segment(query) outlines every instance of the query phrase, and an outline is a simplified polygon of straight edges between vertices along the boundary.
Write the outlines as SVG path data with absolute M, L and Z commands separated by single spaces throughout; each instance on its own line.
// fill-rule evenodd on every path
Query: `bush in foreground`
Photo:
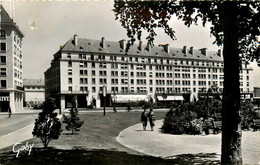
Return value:
M 175 110 L 171 109 L 165 116 L 162 128 L 163 132 L 167 133 L 176 134 L 201 134 L 205 130 L 205 134 L 209 134 L 209 130 L 214 128 L 214 121 L 221 121 L 222 117 L 221 112 L 221 106 L 222 108 L 221 102 L 217 101 L 209 102 L 203 101 L 199 101 L 195 103 L 186 103 L 182 105 Z M 240 107 L 242 129 L 247 130 L 252 126 L 254 118 L 257 118 L 257 115 L 253 108 L 253 105 L 249 102 L 241 102 L 241 109 Z
M 37 119 L 35 119 L 35 125 L 32 134 L 37 137 L 40 138 L 44 146 L 44 148 L 47 148 L 50 141 L 50 140 L 54 139 L 58 139 L 62 131 L 61 127 L 61 123 L 57 117 L 57 113 L 54 112 L 55 109 L 55 105 L 54 100 L 49 98 L 43 104 L 43 108 L 42 112 L 39 113 Z

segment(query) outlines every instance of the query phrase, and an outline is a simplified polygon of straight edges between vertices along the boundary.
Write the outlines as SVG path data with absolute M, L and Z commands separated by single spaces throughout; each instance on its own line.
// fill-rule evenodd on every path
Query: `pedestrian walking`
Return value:
M 147 113 L 145 108 L 141 115 L 141 121 L 143 125 L 143 130 L 146 131 L 147 121 Z
M 155 116 L 154 113 L 153 108 L 150 108 L 150 110 L 149 115 L 148 115 L 151 129 L 152 132 L 153 130 L 154 125 L 155 127 L 155 122 L 154 124 L 155 120 Z
M 8 106 L 8 111 L 9 119 L 11 117 L 12 113 L 10 106 L 9 108 Z

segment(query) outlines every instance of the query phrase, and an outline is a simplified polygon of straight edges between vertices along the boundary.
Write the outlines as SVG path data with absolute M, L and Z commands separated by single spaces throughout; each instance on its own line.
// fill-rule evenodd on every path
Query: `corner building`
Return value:
M 6 11 L 1 4 L 0 9 L 1 18 L 0 33 L 0 47 L 1 45 L 0 54 L 0 112 L 7 112 L 9 106 L 13 113 L 17 112 L 22 111 L 23 105 L 23 90 L 22 67 L 22 39 L 24 35 L 14 21 L 10 17 Z
M 116 104 L 139 101 L 140 100 L 168 102 L 175 101 L 193 101 L 203 97 L 207 90 L 216 86 L 216 92 L 221 93 L 223 89 L 223 82 L 224 78 L 223 71 L 223 58 L 220 50 L 217 52 L 209 51 L 205 48 L 197 50 L 192 47 L 188 48 L 185 46 L 182 48 L 171 48 L 168 44 L 151 47 L 150 45 L 145 45 L 141 42 L 130 47 L 126 53 L 126 44 L 124 39 L 117 42 L 107 41 L 103 38 L 100 40 L 95 40 L 80 38 L 75 34 L 65 45 L 61 46 L 59 51 L 54 54 L 54 58 L 51 63 L 51 67 L 45 72 L 45 97 L 56 97 L 57 103 L 62 109 L 70 107 L 71 100 L 76 98 L 78 103 L 78 107 L 85 107 L 91 104 L 97 107 L 103 106 L 103 88 L 106 87 L 106 105 L 110 106 L 115 103 Z M 252 68 L 243 68 L 240 75 L 241 85 L 241 92 L 247 94 L 251 94 L 253 89 L 250 83 Z

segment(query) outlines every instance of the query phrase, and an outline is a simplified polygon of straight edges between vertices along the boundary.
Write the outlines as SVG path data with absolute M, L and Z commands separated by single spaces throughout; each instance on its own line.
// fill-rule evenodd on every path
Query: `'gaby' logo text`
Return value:
M 25 145 L 21 145 L 23 144 L 19 142 L 13 145 L 13 152 L 18 154 L 16 154 L 16 157 L 18 157 L 21 151 L 28 151 L 28 154 L 29 156 L 32 150 L 32 148 L 34 144 L 28 144 L 28 143 L 27 141 Z

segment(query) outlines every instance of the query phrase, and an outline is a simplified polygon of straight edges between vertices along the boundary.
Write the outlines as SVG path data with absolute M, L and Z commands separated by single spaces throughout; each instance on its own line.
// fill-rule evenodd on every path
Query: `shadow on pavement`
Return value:
M 135 164 L 139 165 L 149 165 L 180 164 L 192 164 L 196 163 L 201 164 L 218 164 L 220 161 L 215 161 L 205 160 L 203 159 L 213 158 L 217 155 L 213 154 L 200 154 L 194 155 L 190 154 L 180 155 L 171 157 L 175 159 L 164 159 L 156 157 L 141 155 L 137 155 L 129 154 L 125 152 L 120 152 L 115 150 L 89 150 L 81 148 L 73 148 L 73 150 L 63 150 L 52 148 L 45 149 L 41 148 L 34 148 L 29 156 L 27 151 L 22 151 L 16 159 L 16 153 L 10 152 L 5 152 L 0 154 L 1 164 L 24 164 L 28 165 L 33 164 L 106 164 L 110 165 L 114 164 L 131 165 Z
M 189 162 L 189 164 L 220 164 L 220 155 L 219 155 L 215 153 L 200 153 L 196 154 L 184 154 L 173 156 L 166 157 L 166 159 L 173 159 L 177 161 L 180 161 Z

